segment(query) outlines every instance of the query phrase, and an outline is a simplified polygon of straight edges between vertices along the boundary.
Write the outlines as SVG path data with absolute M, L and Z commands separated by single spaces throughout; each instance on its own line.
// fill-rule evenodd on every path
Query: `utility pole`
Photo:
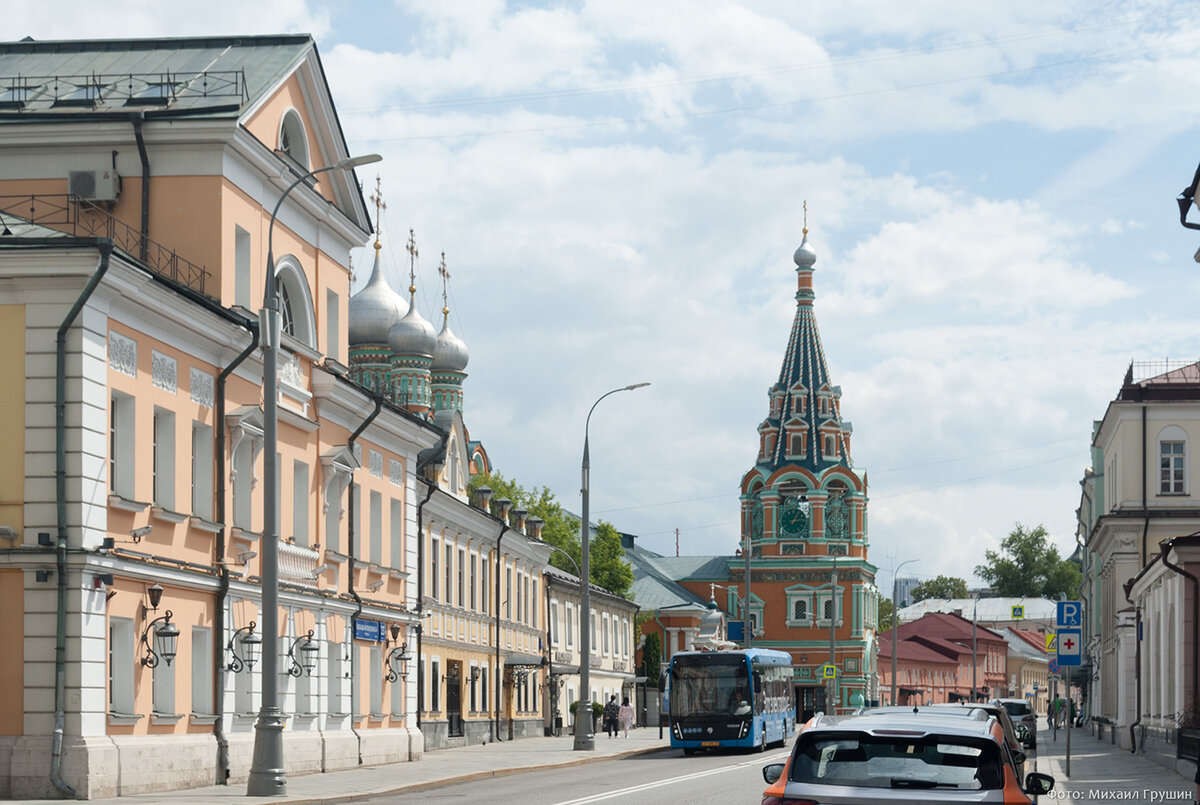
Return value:
M 836 714 L 837 693 L 836 630 L 838 611 L 838 576 L 836 566 L 836 556 L 832 556 L 831 587 L 831 601 L 829 647 L 829 662 L 834 670 L 829 680 L 829 714 Z

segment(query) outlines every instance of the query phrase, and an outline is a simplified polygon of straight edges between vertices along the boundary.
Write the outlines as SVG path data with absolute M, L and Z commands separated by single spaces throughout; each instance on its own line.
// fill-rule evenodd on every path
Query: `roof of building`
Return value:
M 925 662 L 944 663 L 956 665 L 956 661 L 945 654 L 914 640 L 901 640 L 899 644 L 899 652 L 897 659 L 916 662 Z M 892 643 L 890 633 L 879 635 L 878 642 L 878 655 L 881 663 L 884 657 L 890 659 L 892 655 L 891 651 Z
M 928 638 L 943 638 L 949 640 L 969 640 L 975 637 L 980 640 L 1000 641 L 1004 639 L 1002 635 L 982 625 L 977 625 L 955 613 L 932 612 L 924 614 L 920 619 L 900 623 L 898 629 L 901 639 L 907 639 L 918 636 Z
M 75 114 L 105 112 L 130 112 L 142 109 L 236 117 L 249 108 L 282 79 L 315 44 L 307 33 L 263 36 L 44 41 L 28 39 L 17 42 L 0 43 L 0 72 L 6 92 L 3 117 L 9 120 L 33 113 Z
M 969 621 L 974 613 L 977 622 L 1012 622 L 1020 620 L 1012 617 L 1013 606 L 1024 606 L 1023 620 L 1053 620 L 1056 616 L 1056 602 L 1043 598 L 1011 597 L 979 598 L 977 608 L 975 598 L 935 599 L 926 599 L 898 609 L 898 616 L 901 622 L 915 620 L 929 613 L 959 613 Z
M 684 608 L 688 605 L 707 607 L 707 601 L 676 582 L 685 579 L 707 580 L 715 578 L 728 578 L 728 557 L 697 556 L 687 557 L 664 557 L 656 553 L 637 546 L 633 535 L 623 534 L 622 541 L 626 560 L 630 562 L 635 577 L 629 593 L 640 608 L 657 610 L 667 607 Z
M 1048 660 L 1048 654 L 1045 648 L 1045 638 L 1039 633 L 1008 627 L 1003 633 L 1011 651 L 1019 656 L 1030 659 Z
M 548 564 L 544 571 L 548 582 L 555 582 L 581 588 L 581 580 L 579 576 Z M 627 604 L 632 609 L 638 609 L 637 605 L 631 600 L 619 595 L 608 589 L 594 583 L 589 583 L 589 590 L 591 594 L 600 594 Z

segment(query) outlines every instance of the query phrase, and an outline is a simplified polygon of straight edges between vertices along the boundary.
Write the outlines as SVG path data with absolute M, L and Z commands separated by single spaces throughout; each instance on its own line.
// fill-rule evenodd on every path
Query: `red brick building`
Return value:
M 930 613 L 917 620 L 901 624 L 898 629 L 899 649 L 896 656 L 897 674 L 897 704 L 982 700 L 1006 694 L 1007 686 L 1007 663 L 1008 643 L 1002 635 L 955 614 Z M 879 689 L 882 700 L 890 700 L 893 641 L 893 631 L 880 633 L 878 655 Z

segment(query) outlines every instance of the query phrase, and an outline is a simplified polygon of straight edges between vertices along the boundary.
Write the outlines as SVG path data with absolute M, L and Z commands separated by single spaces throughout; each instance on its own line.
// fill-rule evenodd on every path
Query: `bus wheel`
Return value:
M 767 743 L 766 738 L 765 729 L 760 737 L 760 741 L 756 749 L 757 752 L 761 753 L 765 752 Z
M 692 747 L 684 747 L 682 751 L 684 756 L 690 756 L 694 755 L 697 750 Z

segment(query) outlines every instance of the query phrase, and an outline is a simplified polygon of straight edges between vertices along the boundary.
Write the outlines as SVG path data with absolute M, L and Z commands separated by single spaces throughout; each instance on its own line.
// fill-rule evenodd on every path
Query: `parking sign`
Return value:
M 1080 601 L 1057 601 L 1056 627 L 1061 630 L 1063 627 L 1069 628 L 1080 628 L 1083 626 L 1082 621 L 1082 606 Z

